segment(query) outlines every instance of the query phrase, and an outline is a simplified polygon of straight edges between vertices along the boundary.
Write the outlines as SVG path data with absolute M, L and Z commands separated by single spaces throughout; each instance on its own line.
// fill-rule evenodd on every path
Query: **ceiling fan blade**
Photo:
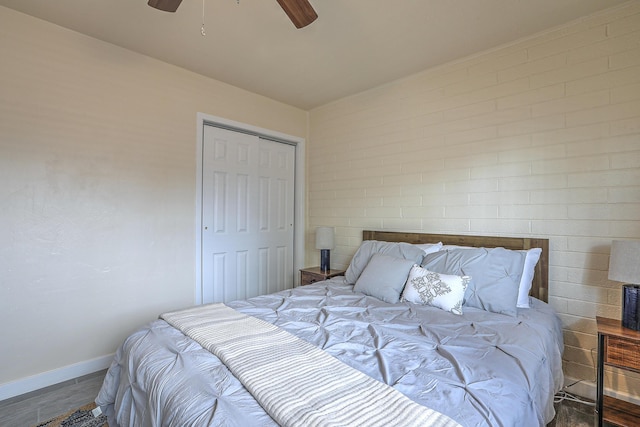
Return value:
M 318 16 L 308 0 L 277 0 L 281 7 L 286 13 L 296 28 L 300 29 L 312 23 Z
M 180 4 L 182 0 L 149 0 L 148 5 L 152 7 L 163 11 L 170 12 L 175 12 Z

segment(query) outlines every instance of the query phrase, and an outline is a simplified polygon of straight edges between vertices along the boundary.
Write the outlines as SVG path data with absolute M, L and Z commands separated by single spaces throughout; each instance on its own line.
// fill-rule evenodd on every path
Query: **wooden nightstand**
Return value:
M 308 268 L 300 269 L 300 285 L 308 285 L 320 281 L 326 280 L 333 277 L 338 276 L 344 275 L 345 270 L 341 270 L 331 269 L 328 271 L 323 271 L 318 267 L 312 267 Z
M 598 355 L 596 409 L 598 420 L 598 426 L 603 426 L 603 421 L 618 426 L 640 426 L 640 406 L 635 405 L 603 394 L 604 378 L 604 365 L 611 366 L 640 373 L 640 332 L 623 327 L 621 321 L 602 317 L 596 317 L 598 333 Z

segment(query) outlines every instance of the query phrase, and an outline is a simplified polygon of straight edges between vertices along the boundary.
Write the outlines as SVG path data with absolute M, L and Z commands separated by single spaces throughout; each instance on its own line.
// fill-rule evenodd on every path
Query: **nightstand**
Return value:
M 604 369 L 605 365 L 640 373 L 640 332 L 623 327 L 621 321 L 602 317 L 596 317 L 598 334 L 598 352 L 596 409 L 598 420 L 598 426 L 603 426 L 603 421 L 618 426 L 636 426 L 640 424 L 640 406 L 635 405 L 603 394 L 604 378 Z
M 320 281 L 326 280 L 333 277 L 338 276 L 344 275 L 345 270 L 331 269 L 327 271 L 323 271 L 318 267 L 311 267 L 309 268 L 305 268 L 300 270 L 300 285 L 308 285 Z

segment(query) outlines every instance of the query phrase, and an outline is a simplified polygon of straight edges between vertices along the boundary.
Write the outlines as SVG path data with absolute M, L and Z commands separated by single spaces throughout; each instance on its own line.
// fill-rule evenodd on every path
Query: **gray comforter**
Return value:
M 461 317 L 436 308 L 405 303 L 391 304 L 357 293 L 339 277 L 325 282 L 227 304 L 237 310 L 272 323 L 323 349 L 343 362 L 395 388 L 413 400 L 449 416 L 464 426 L 543 426 L 553 418 L 553 395 L 562 385 L 562 334 L 559 320 L 549 305 L 534 299 L 532 309 L 519 309 L 517 318 L 466 307 Z M 164 425 L 179 426 L 267 426 L 275 424 L 242 385 L 215 356 L 162 320 L 157 320 L 130 335 L 118 351 L 96 401 L 108 413 L 111 427 Z

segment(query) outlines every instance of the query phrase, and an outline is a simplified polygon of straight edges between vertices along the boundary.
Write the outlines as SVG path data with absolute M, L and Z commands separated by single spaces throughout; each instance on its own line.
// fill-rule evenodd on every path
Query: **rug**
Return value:
M 109 427 L 107 421 L 106 417 L 103 413 L 97 417 L 93 417 L 92 410 L 97 406 L 92 402 L 47 421 L 36 425 L 33 427 Z

